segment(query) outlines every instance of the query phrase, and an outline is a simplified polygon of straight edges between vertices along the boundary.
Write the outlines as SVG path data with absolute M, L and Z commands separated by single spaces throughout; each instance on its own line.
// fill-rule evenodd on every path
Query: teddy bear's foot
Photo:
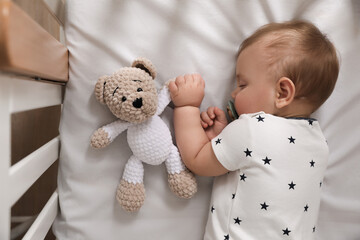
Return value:
M 179 173 L 172 174 L 168 174 L 168 181 L 170 189 L 179 197 L 188 199 L 192 197 L 197 191 L 197 184 L 195 176 L 188 170 L 184 170 Z
M 127 182 L 127 181 L 123 179 L 120 182 L 118 186 L 116 198 L 124 210 L 131 212 L 134 212 L 139 210 L 142 206 L 144 202 L 145 198 L 145 191 L 144 184 L 142 183 L 138 183 L 136 184 Z

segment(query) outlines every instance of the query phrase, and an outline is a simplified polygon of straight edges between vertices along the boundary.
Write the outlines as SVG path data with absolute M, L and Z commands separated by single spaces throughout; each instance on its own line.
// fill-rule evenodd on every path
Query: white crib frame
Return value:
M 0 113 L 0 190 L 1 194 L 0 201 L 0 239 L 5 240 L 10 239 L 11 233 L 11 208 L 16 202 L 31 186 L 59 157 L 60 138 L 57 136 L 15 164 L 11 167 L 11 115 L 14 113 L 62 104 L 62 88 L 68 79 L 68 53 L 66 47 L 45 31 L 24 12 L 9 0 L 0 0 Z M 37 240 L 44 239 L 52 224 L 58 212 L 58 194 L 56 190 L 52 195 L 23 238 L 27 240 Z M 61 0 L 50 2 L 49 8 L 61 14 L 57 20 L 62 23 L 65 3 Z

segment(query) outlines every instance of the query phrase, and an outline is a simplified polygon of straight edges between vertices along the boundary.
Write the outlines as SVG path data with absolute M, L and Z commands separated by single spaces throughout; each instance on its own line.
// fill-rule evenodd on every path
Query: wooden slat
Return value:
M 48 8 L 49 10 L 61 25 L 64 26 L 65 20 L 65 2 L 62 0 L 43 0 L 43 1 Z
M 44 172 L 47 169 L 57 160 L 59 153 L 59 137 L 57 137 L 52 140 L 11 167 L 9 172 L 10 182 L 11 189 L 9 189 L 10 205 L 13 205 L 24 193 Z
M 10 103 L 10 94 L 6 82 L 4 82 L 0 74 L 0 139 L 0 144 L 1 148 L 0 153 L 0 190 L 1 194 L 0 201 L 0 239 L 6 240 L 10 238 L 10 205 L 8 204 L 9 200 L 8 192 L 11 187 L 9 183 L 8 172 L 10 165 L 10 158 L 11 148 L 10 144 L 11 128 L 11 121 L 9 107 Z
M 68 82 L 68 52 L 65 46 L 58 41 L 33 20 L 29 16 L 13 3 L 9 0 L 0 0 L 0 70 L 22 74 L 33 77 L 38 77 L 57 81 Z
M 10 113 L 19 112 L 33 109 L 46 107 L 51 106 L 58 105 L 62 103 L 62 88 L 63 86 L 55 84 L 43 82 L 35 81 L 25 81 L 20 78 L 14 76 L 0 75 L 1 87 L 6 89 L 9 94 L 8 99 L 9 105 L 9 109 Z
M 48 231 L 49 231 L 56 216 L 58 211 L 58 193 L 55 191 L 37 218 L 28 231 L 22 239 L 25 240 L 39 240 L 44 239 Z
M 24 12 L 36 22 L 45 30 L 50 34 L 56 39 L 60 41 L 59 31 L 61 26 L 57 20 L 53 15 L 48 9 L 48 7 L 44 4 L 43 0 L 12 0 L 12 2 L 22 9 Z

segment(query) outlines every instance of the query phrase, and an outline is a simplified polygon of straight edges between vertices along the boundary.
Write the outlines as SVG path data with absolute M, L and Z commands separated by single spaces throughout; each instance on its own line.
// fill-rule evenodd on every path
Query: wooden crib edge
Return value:
M 31 77 L 46 79 L 54 81 L 64 82 L 68 82 L 68 52 L 67 48 L 47 32 L 15 4 L 8 0 L 0 0 L 0 71 L 9 72 L 24 75 Z

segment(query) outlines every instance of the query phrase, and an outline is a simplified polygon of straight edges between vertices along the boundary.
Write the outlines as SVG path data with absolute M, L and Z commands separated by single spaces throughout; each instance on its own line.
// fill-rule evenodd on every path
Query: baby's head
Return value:
M 243 42 L 240 48 L 237 64 L 237 80 L 239 85 L 232 95 L 235 99 L 235 107 L 237 104 L 237 94 L 243 94 L 252 84 L 258 88 L 258 93 L 254 93 L 263 98 L 264 103 L 260 102 L 259 109 L 256 108 L 242 111 L 240 106 L 238 106 L 240 113 L 259 111 L 263 111 L 277 115 L 284 116 L 292 115 L 297 116 L 308 116 L 324 103 L 333 91 L 338 76 L 339 68 L 339 64 L 335 48 L 325 35 L 320 32 L 313 24 L 303 21 L 292 21 L 283 23 L 270 23 L 260 28 Z M 256 105 L 253 99 L 251 103 Z M 265 107 L 260 105 L 265 103 Z M 254 84 L 258 81 L 258 85 Z M 241 99 L 245 100 L 245 96 Z

